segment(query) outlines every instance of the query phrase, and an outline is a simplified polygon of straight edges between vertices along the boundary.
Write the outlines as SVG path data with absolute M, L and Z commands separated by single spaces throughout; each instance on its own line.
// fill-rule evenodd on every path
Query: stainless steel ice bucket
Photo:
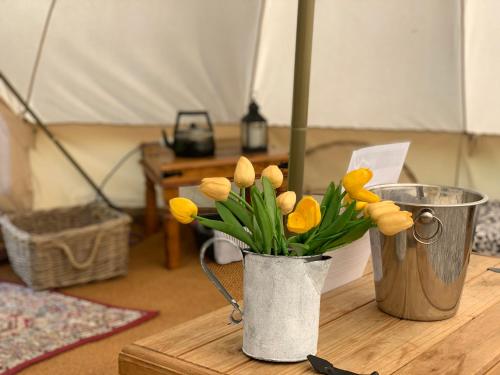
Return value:
M 456 314 L 461 296 L 470 256 L 476 221 L 477 206 L 487 201 L 487 197 L 482 194 L 461 188 L 418 184 L 392 184 L 375 186 L 370 189 L 384 200 L 392 200 L 404 210 L 412 212 L 415 223 L 413 227 L 394 236 L 385 236 L 375 228 L 370 230 L 370 234 L 377 304 L 382 311 L 397 317 L 414 320 L 429 321 L 446 319 Z

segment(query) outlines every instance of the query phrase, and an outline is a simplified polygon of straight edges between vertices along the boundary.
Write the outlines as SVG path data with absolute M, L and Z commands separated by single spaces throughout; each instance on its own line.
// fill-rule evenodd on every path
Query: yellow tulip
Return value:
M 377 195 L 367 190 L 363 187 L 366 183 L 370 181 L 373 175 L 372 171 L 367 168 L 359 168 L 361 169 L 354 170 L 348 173 L 344 176 L 342 181 L 344 188 L 352 199 L 359 201 L 370 203 L 374 203 L 380 201 L 380 197 Z
M 231 190 L 231 182 L 227 178 L 223 177 L 213 177 L 211 178 L 204 178 L 201 183 L 199 187 L 202 193 L 208 197 L 217 201 L 227 201 L 228 197 Z
M 249 159 L 243 156 L 241 156 L 238 161 L 235 169 L 234 176 L 234 181 L 236 185 L 240 188 L 245 188 L 249 187 L 253 185 L 255 180 L 255 171 L 253 166 Z
M 346 191 L 354 198 L 351 192 L 361 189 L 364 185 L 370 181 L 373 175 L 372 171 L 367 168 L 360 168 L 347 173 L 343 178 L 342 183 Z
M 197 216 L 198 212 L 198 207 L 190 200 L 186 198 L 178 197 L 169 200 L 170 211 L 177 221 L 183 224 L 187 224 L 193 221 L 196 216 Z
M 304 196 L 299 202 L 294 212 L 293 212 L 288 216 L 287 227 L 290 232 L 297 233 L 304 233 L 315 227 L 320 224 L 321 220 L 321 211 L 319 203 L 311 196 Z
M 370 211 L 370 215 L 371 219 L 375 222 L 377 222 L 379 218 L 386 214 L 400 211 L 400 207 L 394 204 L 387 204 L 371 209 Z
M 296 193 L 292 191 L 288 191 L 281 194 L 276 198 L 276 202 L 278 207 L 283 215 L 286 215 L 290 213 L 293 209 L 295 205 L 296 201 Z
M 359 201 L 356 200 L 356 204 L 355 209 L 356 211 L 360 211 L 364 209 L 367 205 L 368 204 L 367 202 Z M 344 202 L 348 205 L 350 205 L 353 200 L 348 193 L 344 198 Z
M 349 195 L 354 199 L 365 202 L 370 203 L 375 203 L 380 201 L 380 197 L 376 194 L 363 188 L 362 188 L 353 192 L 349 192 Z
M 379 207 L 387 205 L 392 205 L 395 203 L 392 201 L 388 200 L 384 200 L 382 201 L 377 202 L 373 203 L 370 203 L 365 206 L 364 211 L 365 216 L 370 216 L 371 211 Z
M 384 235 L 388 236 L 392 236 L 409 228 L 413 225 L 413 221 L 411 217 L 411 213 L 406 211 L 399 211 L 395 212 L 387 213 L 379 217 L 377 224 L 378 228 Z
M 377 222 L 382 216 L 392 212 L 397 212 L 401 210 L 399 207 L 394 204 L 387 204 L 384 206 L 382 206 L 372 210 L 370 215 L 371 219 L 375 222 Z
M 262 177 L 267 177 L 270 181 L 273 187 L 273 188 L 277 189 L 278 188 L 282 185 L 283 181 L 283 174 L 279 167 L 275 165 L 271 165 L 267 167 L 262 171 Z
M 287 227 L 290 232 L 299 234 L 304 233 L 310 230 L 310 229 L 306 224 L 305 218 L 301 215 L 295 212 L 293 212 L 288 215 L 287 226 Z

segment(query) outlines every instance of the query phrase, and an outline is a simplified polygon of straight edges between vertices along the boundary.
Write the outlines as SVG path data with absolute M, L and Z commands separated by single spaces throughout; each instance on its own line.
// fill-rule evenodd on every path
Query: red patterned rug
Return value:
M 21 285 L 7 282 L 0 282 L 0 375 L 11 375 L 35 363 L 89 342 L 104 338 L 139 324 L 156 316 L 158 312 L 122 308 L 98 303 L 53 291 L 34 291 Z

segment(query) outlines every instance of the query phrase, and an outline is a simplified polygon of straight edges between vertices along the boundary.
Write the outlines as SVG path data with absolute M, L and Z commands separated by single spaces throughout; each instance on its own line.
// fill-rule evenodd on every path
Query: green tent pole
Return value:
M 308 118 L 308 111 L 310 76 L 314 14 L 315 0 L 298 0 L 297 29 L 294 74 L 293 101 L 292 109 L 291 130 L 289 165 L 289 190 L 294 191 L 299 200 L 303 192 L 304 168 L 307 124 Z

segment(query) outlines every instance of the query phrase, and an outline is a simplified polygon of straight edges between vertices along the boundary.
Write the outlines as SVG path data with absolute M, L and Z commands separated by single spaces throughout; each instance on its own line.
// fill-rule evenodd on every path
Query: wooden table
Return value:
M 186 186 L 198 185 L 203 177 L 232 177 L 237 162 L 241 154 L 239 140 L 230 139 L 223 141 L 218 141 L 216 147 L 216 153 L 215 157 L 193 158 L 176 158 L 172 151 L 162 146 L 158 143 L 148 143 L 142 145 L 142 156 L 141 163 L 145 175 L 146 185 L 146 200 L 145 219 L 146 235 L 156 232 L 159 225 L 155 185 L 161 186 L 163 199 L 167 208 L 167 212 L 164 218 L 165 248 L 166 268 L 175 268 L 180 266 L 181 255 L 180 236 L 180 225 L 170 214 L 168 210 L 168 201 L 179 195 L 179 187 Z M 288 158 L 288 154 L 283 152 L 272 152 L 246 155 L 252 162 L 258 176 L 265 167 L 271 164 L 280 165 L 286 177 Z
M 420 322 L 397 319 L 378 310 L 375 303 L 372 273 L 351 283 L 327 293 L 322 298 L 318 355 L 330 360 L 335 366 L 357 372 L 368 373 L 375 370 L 382 374 L 448 374 L 453 375 L 500 374 L 500 274 L 485 270 L 489 267 L 500 265 L 500 258 L 472 255 L 458 315 L 450 319 L 436 322 Z M 228 306 L 125 347 L 119 355 L 120 375 L 199 374 L 222 374 L 247 375 L 270 374 L 274 375 L 309 374 L 314 373 L 307 362 L 292 364 L 273 364 L 251 360 L 241 352 L 242 336 L 241 325 L 228 325 L 228 315 L 232 309 Z

